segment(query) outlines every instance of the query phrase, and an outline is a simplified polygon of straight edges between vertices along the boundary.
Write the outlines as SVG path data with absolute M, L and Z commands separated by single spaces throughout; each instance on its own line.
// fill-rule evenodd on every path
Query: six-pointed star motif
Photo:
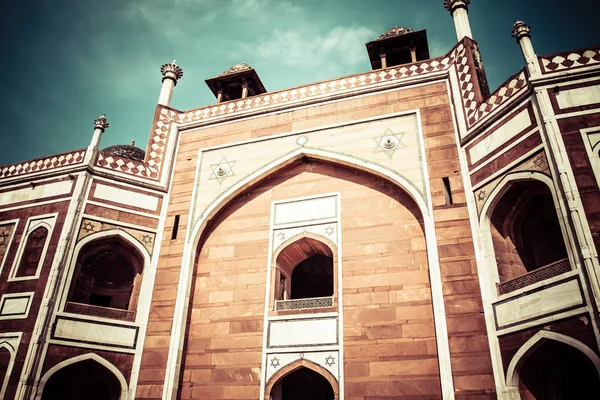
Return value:
M 152 236 L 151 236 L 147 234 L 143 236 L 142 241 L 145 244 L 151 244 L 152 242 Z
M 6 241 L 7 237 L 8 239 L 8 234 L 4 231 L 0 233 L 0 245 L 4 245 Z
M 93 232 L 94 230 L 94 226 L 91 222 L 87 221 L 83 224 L 83 225 L 82 229 L 87 232 Z
M 331 355 L 329 355 L 325 360 L 325 364 L 329 367 L 330 367 L 335 364 L 335 358 Z
M 327 226 L 325 229 L 325 233 L 329 236 L 331 236 L 334 232 L 334 228 L 331 226 Z
M 233 168 L 236 162 L 237 161 L 228 161 L 224 156 L 219 163 L 210 165 L 212 172 L 209 179 L 216 179 L 221 184 L 227 177 L 234 176 Z
M 384 152 L 387 156 L 391 159 L 396 150 L 407 147 L 402 141 L 405 132 L 395 133 L 388 127 L 384 132 L 382 136 L 373 139 L 377 144 L 374 153 Z
M 486 191 L 484 190 L 480 190 L 477 195 L 478 202 L 479 201 L 483 201 L 485 199 Z
M 277 368 L 280 364 L 279 359 L 277 357 L 273 357 L 271 361 L 271 365 L 273 368 Z

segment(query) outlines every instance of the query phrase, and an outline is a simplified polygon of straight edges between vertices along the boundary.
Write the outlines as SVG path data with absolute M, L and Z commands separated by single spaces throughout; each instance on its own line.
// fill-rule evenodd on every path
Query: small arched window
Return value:
M 335 295 L 334 263 L 333 252 L 327 245 L 319 240 L 308 237 L 302 237 L 284 248 L 276 257 L 275 286 L 273 291 L 276 311 L 333 308 Z
M 17 270 L 16 277 L 26 277 L 35 276 L 42 261 L 42 257 L 48 236 L 48 229 L 44 226 L 39 226 L 27 235 L 26 241 Z
M 143 258 L 137 250 L 124 240 L 118 237 L 110 237 L 88 243 L 79 253 L 75 272 L 71 285 L 66 311 L 76 313 L 117 319 L 134 320 L 144 263 Z

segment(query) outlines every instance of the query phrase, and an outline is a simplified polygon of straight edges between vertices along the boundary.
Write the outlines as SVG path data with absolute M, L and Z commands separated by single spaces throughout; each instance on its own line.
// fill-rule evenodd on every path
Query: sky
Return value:
M 116 144 L 128 144 L 133 140 L 143 148 L 148 138 L 161 84 L 160 66 L 175 59 L 185 72 L 175 89 L 171 106 L 182 111 L 215 103 L 215 98 L 203 81 L 240 62 L 245 62 L 255 68 L 267 90 L 273 91 L 370 70 L 365 44 L 395 25 L 416 29 L 427 29 L 431 57 L 445 55 L 456 43 L 454 25 L 441 0 L 21 0 L 3 2 L 0 18 L 0 135 L 0 166 L 11 163 L 87 147 L 92 137 L 94 119 L 106 112 L 110 126 L 103 135 L 101 148 Z M 532 40 L 538 56 L 600 44 L 600 1 L 593 0 L 472 0 L 469 12 L 474 39 L 479 42 L 491 91 L 523 66 L 522 55 L 510 32 L 515 19 L 521 19 L 532 26 Z

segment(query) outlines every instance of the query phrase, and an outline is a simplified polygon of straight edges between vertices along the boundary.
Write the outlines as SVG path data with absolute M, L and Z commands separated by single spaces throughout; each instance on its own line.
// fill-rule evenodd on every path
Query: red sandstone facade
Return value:
M 599 327 L 600 101 L 600 48 L 537 57 L 531 44 L 528 25 L 517 21 L 512 33 L 522 50 L 527 65 L 490 95 L 477 43 L 472 39 L 467 16 L 468 0 L 445 0 L 457 26 L 458 44 L 443 57 L 429 58 L 425 33 L 397 27 L 366 45 L 374 71 L 267 94 L 254 69 L 242 63 L 207 81 L 218 104 L 182 112 L 169 107 L 173 88 L 183 74 L 175 63 L 162 66 L 163 84 L 146 152 L 129 145 L 98 150 L 99 139 L 108 125 L 105 116 L 98 118 L 89 148 L 0 168 L 0 397 L 11 399 L 381 399 L 534 399 L 585 398 L 600 389 Z

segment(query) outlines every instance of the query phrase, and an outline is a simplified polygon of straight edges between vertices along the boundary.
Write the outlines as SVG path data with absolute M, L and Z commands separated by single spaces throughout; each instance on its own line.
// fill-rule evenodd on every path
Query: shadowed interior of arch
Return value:
M 275 290 L 276 300 L 302 299 L 332 296 L 334 292 L 333 263 L 333 254 L 331 249 L 321 241 L 307 237 L 302 237 L 284 248 L 279 254 L 276 261 L 277 267 L 277 285 Z
M 44 400 L 116 400 L 120 399 L 121 393 L 121 386 L 117 377 L 109 370 L 99 363 L 93 360 L 85 360 L 67 366 L 55 372 L 48 380 L 44 386 L 41 399 Z
M 305 367 L 301 367 L 286 375 L 279 380 L 273 387 L 271 391 L 270 400 L 334 400 L 334 391 L 327 379 L 317 372 Z
M 3 386 L 4 382 L 8 377 L 6 376 L 8 371 L 8 369 L 11 359 L 11 352 L 5 347 L 0 347 L 0 391 Z
M 592 361 L 582 352 L 574 347 L 559 341 L 546 339 L 527 355 L 520 367 L 519 378 L 519 389 L 522 400 L 575 400 L 593 398 L 589 395 L 600 393 L 600 380 L 598 371 Z
M 567 253 L 555 207 L 552 195 L 549 189 L 544 183 L 534 180 L 525 180 L 512 183 L 496 204 L 491 215 L 491 226 L 493 245 L 497 263 L 500 282 L 509 281 L 541 268 L 562 260 L 566 259 Z
M 117 236 L 113 236 L 98 239 L 86 244 L 81 250 L 78 255 L 76 267 L 73 277 L 68 299 L 71 303 L 124 310 L 135 310 L 137 294 L 144 263 L 142 254 L 125 240 Z M 107 317 L 115 317 L 111 315 L 101 315 Z M 77 310 L 84 310 L 80 306 Z

